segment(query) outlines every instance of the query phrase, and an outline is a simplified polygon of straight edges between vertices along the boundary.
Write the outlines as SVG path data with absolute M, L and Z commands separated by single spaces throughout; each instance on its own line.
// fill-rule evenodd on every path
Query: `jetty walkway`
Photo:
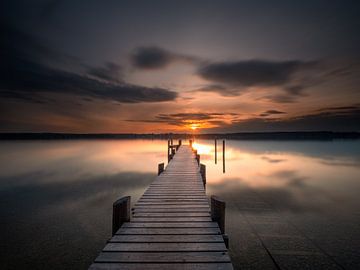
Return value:
M 199 164 L 199 157 L 190 145 L 181 145 L 181 140 L 177 146 L 169 146 L 168 152 L 170 161 L 165 169 L 163 164 L 159 164 L 159 175 L 150 185 L 131 210 L 132 215 L 130 220 L 130 197 L 125 197 L 114 203 L 113 224 L 113 235 L 89 269 L 93 270 L 98 269 L 169 269 L 173 270 L 184 269 L 210 270 L 215 269 L 233 269 L 227 249 L 227 238 L 224 232 L 225 203 L 213 196 L 209 201 L 205 189 L 206 183 L 205 166 Z

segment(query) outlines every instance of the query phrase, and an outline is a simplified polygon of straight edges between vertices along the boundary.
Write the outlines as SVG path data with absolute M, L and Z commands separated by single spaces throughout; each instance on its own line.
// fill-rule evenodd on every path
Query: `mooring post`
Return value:
M 217 164 L 217 139 L 215 139 L 215 164 Z
M 175 153 L 175 148 L 171 147 L 171 151 L 170 160 L 174 157 Z
M 112 228 L 112 235 L 116 235 L 115 234 L 123 224 L 123 223 L 131 221 L 130 220 L 131 211 L 130 213 L 131 198 L 130 196 L 126 196 L 121 198 L 113 203 L 113 207 Z
M 223 173 L 225 173 L 225 140 L 223 140 Z
M 218 223 L 219 228 L 222 234 L 224 242 L 226 247 L 229 248 L 229 239 L 227 234 L 225 234 L 225 209 L 226 205 L 225 201 L 221 200 L 219 197 L 212 195 L 211 198 L 211 217 L 213 221 Z
M 167 150 L 168 162 L 170 161 L 170 141 L 168 138 L 168 146 Z
M 181 138 L 178 142 L 178 145 L 181 146 L 182 144 L 182 142 Z
M 164 170 L 164 163 L 160 163 L 159 165 L 158 163 L 158 175 L 160 175 Z
M 192 149 L 192 144 L 193 142 L 190 138 L 189 143 L 189 144 Z
M 202 164 L 200 164 L 200 173 L 203 181 L 204 187 L 206 184 L 206 165 Z
M 199 167 L 200 164 L 200 156 L 198 153 L 196 156 L 196 159 Z

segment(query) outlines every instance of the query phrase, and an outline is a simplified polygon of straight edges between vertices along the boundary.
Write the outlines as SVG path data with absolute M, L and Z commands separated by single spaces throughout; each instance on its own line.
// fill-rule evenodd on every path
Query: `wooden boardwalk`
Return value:
M 134 206 L 131 221 L 124 224 L 109 241 L 103 250 L 89 269 L 170 269 L 174 270 L 181 269 L 233 269 L 218 223 L 212 221 L 210 213 L 209 201 L 207 197 L 197 161 L 191 147 L 182 144 L 164 171 L 153 182 Z

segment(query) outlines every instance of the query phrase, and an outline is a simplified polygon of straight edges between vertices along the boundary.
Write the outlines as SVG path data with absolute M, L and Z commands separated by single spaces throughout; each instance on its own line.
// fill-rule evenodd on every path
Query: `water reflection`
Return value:
M 226 158 L 227 172 L 223 175 L 221 164 L 214 164 L 214 141 L 196 141 L 201 149 L 208 149 L 201 157 L 201 162 L 207 165 L 207 194 L 217 194 L 227 201 L 227 229 L 231 242 L 231 250 L 236 268 L 249 269 L 312 269 L 360 269 L 360 211 L 360 199 L 358 195 L 360 188 L 360 141 L 307 142 L 235 141 L 227 141 Z
M 199 141 L 194 144 L 207 168 L 207 193 L 221 196 L 227 201 L 227 232 L 230 236 L 230 250 L 235 268 L 250 269 L 340 269 L 360 269 L 360 200 L 358 194 L 360 186 L 360 143 L 355 141 L 312 142 L 226 141 L 226 174 L 222 173 L 222 144 L 218 142 L 218 163 L 214 164 L 214 141 Z M 103 247 L 111 232 L 111 207 L 114 200 L 125 195 L 131 195 L 134 203 L 156 175 L 158 163 L 166 161 L 167 142 L 146 140 L 91 140 L 87 141 L 36 141 L 0 142 L 0 204 L 3 251 L 0 256 L 5 269 L 23 268 L 46 269 L 50 263 L 53 269 L 85 269 Z
M 50 264 L 52 269 L 86 269 L 102 248 L 109 237 L 111 232 L 111 223 L 112 203 L 121 196 L 130 195 L 136 201 L 156 175 L 157 163 L 166 160 L 166 143 L 162 141 L 132 141 L 68 141 L 2 142 L 0 157 L 0 203 L 2 242 L 4 246 L 1 255 L 2 269 L 46 269 Z

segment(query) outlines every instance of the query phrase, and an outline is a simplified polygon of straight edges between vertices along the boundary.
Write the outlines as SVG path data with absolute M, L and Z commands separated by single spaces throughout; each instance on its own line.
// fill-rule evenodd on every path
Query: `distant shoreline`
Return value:
M 117 134 L 109 133 L 102 133 L 104 134 L 96 133 L 81 134 L 73 133 L 0 133 L 0 140 L 61 140 L 84 139 L 171 139 L 169 138 L 178 139 L 188 139 L 192 138 L 203 139 L 216 139 L 249 140 L 329 140 L 344 139 L 355 140 L 360 139 L 360 132 L 342 132 L 320 131 L 314 132 L 251 132 L 215 134 L 187 134 L 175 133 L 141 134 L 121 133 Z

